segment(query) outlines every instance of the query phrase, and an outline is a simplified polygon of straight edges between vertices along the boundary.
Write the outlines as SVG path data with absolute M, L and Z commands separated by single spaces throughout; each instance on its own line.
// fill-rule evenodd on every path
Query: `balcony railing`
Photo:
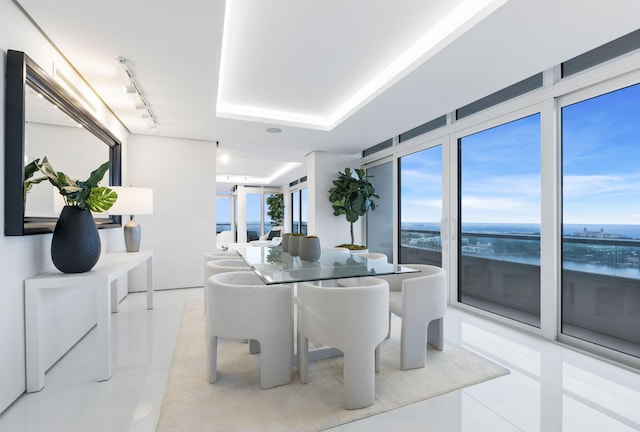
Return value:
M 564 236 L 562 244 L 562 332 L 567 334 L 636 356 L 640 356 L 640 288 L 640 240 L 635 239 Z M 459 286 L 459 301 L 504 316 L 535 326 L 540 326 L 540 235 L 462 232 L 461 236 Z M 438 231 L 401 230 L 400 263 L 424 263 L 441 265 L 441 245 Z

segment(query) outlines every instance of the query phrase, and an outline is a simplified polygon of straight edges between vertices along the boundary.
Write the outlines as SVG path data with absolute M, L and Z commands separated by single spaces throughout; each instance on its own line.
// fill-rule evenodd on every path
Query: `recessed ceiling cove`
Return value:
M 231 119 L 246 120 L 324 130 L 331 130 L 347 118 L 504 4 L 508 0 L 459 0 L 403 1 L 373 0 L 365 2 L 301 2 L 297 0 L 281 0 L 277 2 L 258 2 L 247 0 L 226 2 L 222 51 L 217 103 L 217 116 Z

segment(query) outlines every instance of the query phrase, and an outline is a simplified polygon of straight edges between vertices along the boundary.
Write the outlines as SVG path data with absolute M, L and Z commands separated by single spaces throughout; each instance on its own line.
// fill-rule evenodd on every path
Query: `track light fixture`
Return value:
M 119 57 L 116 59 L 123 69 L 129 82 L 124 87 L 125 93 L 134 95 L 134 102 L 136 109 L 140 111 L 141 118 L 147 119 L 147 122 L 150 129 L 157 127 L 158 123 L 150 108 L 148 103 L 144 97 L 141 88 L 132 71 L 128 63 L 128 60 L 123 57 Z

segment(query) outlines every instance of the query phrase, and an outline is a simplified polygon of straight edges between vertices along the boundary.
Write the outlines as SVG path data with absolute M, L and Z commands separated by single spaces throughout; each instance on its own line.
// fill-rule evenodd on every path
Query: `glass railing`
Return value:
M 563 240 L 563 265 L 564 269 L 582 272 L 629 278 L 640 279 L 640 240 L 632 239 L 614 239 L 565 236 Z M 473 256 L 496 260 L 540 266 L 540 236 L 528 234 L 478 233 L 463 233 L 461 235 L 461 251 L 463 256 Z M 434 252 L 442 253 L 440 233 L 435 231 L 401 230 L 401 249 L 412 249 L 413 256 L 420 256 L 420 250 L 427 257 L 432 257 Z
M 640 239 L 564 236 L 562 242 L 562 332 L 601 346 L 640 357 L 640 334 L 636 329 L 640 328 L 640 283 Z M 459 300 L 463 303 L 534 326 L 540 326 L 540 236 L 535 234 L 462 232 L 459 283 Z M 426 263 L 439 265 L 434 257 L 442 255 L 439 231 L 401 230 L 401 256 L 412 257 L 400 263 Z
M 409 230 L 403 229 L 400 233 L 400 252 L 399 263 L 402 264 L 424 264 L 442 266 L 442 252 L 440 232 L 431 230 Z

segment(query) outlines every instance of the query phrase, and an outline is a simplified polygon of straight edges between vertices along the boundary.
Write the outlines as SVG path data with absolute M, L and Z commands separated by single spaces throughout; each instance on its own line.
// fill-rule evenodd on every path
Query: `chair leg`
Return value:
M 260 366 L 260 388 L 266 389 L 283 385 L 288 384 L 292 381 L 291 361 L 293 348 L 290 340 L 284 346 L 282 341 L 270 341 L 270 343 L 261 343 Z
M 389 312 L 388 328 L 388 332 L 386 336 L 386 339 L 390 339 L 391 331 L 391 320 L 392 314 L 390 310 Z
M 249 339 L 249 353 L 251 354 L 255 354 L 260 353 L 260 345 L 258 341 L 254 339 Z
M 404 317 L 402 321 L 401 340 L 401 369 L 405 370 L 425 367 L 426 361 L 426 345 L 427 327 L 426 323 L 409 323 Z
M 354 409 L 363 408 L 372 405 L 375 401 L 375 357 L 371 351 L 365 350 L 361 350 L 358 352 L 352 352 L 348 350 L 344 352 L 344 400 L 346 409 Z
M 217 380 L 217 336 L 207 336 L 207 374 L 209 383 L 215 383 Z
M 444 318 L 438 318 L 440 319 L 433 320 L 428 324 L 427 331 L 427 342 L 434 346 L 437 349 L 441 351 L 443 350 L 444 333 Z
M 302 384 L 308 383 L 308 339 L 302 335 L 302 334 L 299 330 L 297 333 L 297 363 L 299 379 Z

